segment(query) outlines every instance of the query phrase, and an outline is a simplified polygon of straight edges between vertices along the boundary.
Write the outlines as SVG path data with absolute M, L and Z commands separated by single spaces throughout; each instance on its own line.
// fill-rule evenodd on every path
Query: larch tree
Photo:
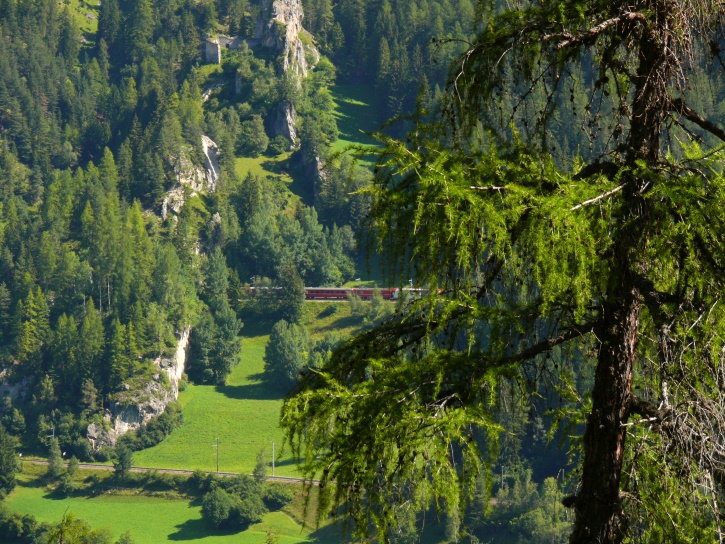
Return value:
M 700 144 L 725 139 L 725 130 L 693 108 L 688 91 L 694 75 L 715 76 L 722 42 L 721 5 L 705 0 L 546 0 L 505 10 L 479 2 L 476 38 L 452 69 L 448 105 L 435 125 L 416 124 L 405 142 L 386 139 L 377 163 L 369 230 L 388 257 L 395 278 L 413 277 L 430 290 L 425 300 L 402 304 L 394 318 L 344 344 L 321 371 L 308 373 L 296 393 L 285 402 L 281 421 L 308 477 L 320 478 L 322 510 L 343 506 L 361 534 L 373 527 L 386 540 L 401 505 L 432 500 L 454 507 L 472 493 L 475 478 L 490 465 L 501 430 L 494 417 L 502 380 L 525 388 L 546 379 L 573 403 L 570 421 L 581 426 L 577 492 L 563 501 L 576 512 L 570 543 L 724 541 L 718 505 L 725 480 L 725 351 L 725 310 L 720 299 L 725 278 L 723 149 Z M 578 72 L 590 81 L 580 123 L 596 151 L 588 162 L 555 160 L 550 153 L 561 136 L 552 132 L 566 106 L 580 97 Z M 595 369 L 591 390 L 580 393 L 558 363 L 589 360 Z M 688 137 L 676 152 L 666 152 L 676 133 Z M 612 129 L 595 132 L 596 124 L 609 123 Z

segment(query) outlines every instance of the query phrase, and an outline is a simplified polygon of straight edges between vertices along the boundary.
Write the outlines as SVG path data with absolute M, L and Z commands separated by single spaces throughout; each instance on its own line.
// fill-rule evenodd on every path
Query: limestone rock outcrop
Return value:
M 162 218 L 166 219 L 170 210 L 178 214 L 183 206 L 185 199 L 185 187 L 189 187 L 192 192 L 192 196 L 197 193 L 206 194 L 213 193 L 216 189 L 216 183 L 220 174 L 220 168 L 218 160 L 218 145 L 206 135 L 201 135 L 201 145 L 204 157 L 204 163 L 203 168 L 193 164 L 190 158 L 191 149 L 187 147 L 182 149 L 177 157 L 172 157 L 171 160 L 177 180 L 177 184 L 169 190 L 162 204 L 161 212 Z
M 128 432 L 136 430 L 164 412 L 168 404 L 178 399 L 179 387 L 185 368 L 191 328 L 187 327 L 180 334 L 174 355 L 170 358 L 158 357 L 154 362 L 159 371 L 139 390 L 121 392 L 105 411 L 103 426 L 92 422 L 87 429 L 87 437 L 95 451 L 103 447 L 113 447 L 118 439 Z
M 292 103 L 286 100 L 277 104 L 276 112 L 272 130 L 273 136 L 281 136 L 285 138 L 291 143 L 292 147 L 296 147 L 298 139 L 296 126 L 297 122 L 297 113 Z
M 319 59 L 319 54 L 313 44 L 311 38 L 302 27 L 302 22 L 304 15 L 301 0 L 262 0 L 260 14 L 256 24 L 255 37 L 260 45 L 276 49 L 282 55 L 283 63 L 282 69 L 285 73 L 292 71 L 301 78 L 306 77 L 307 73 Z M 307 36 L 308 40 L 303 40 L 303 36 Z

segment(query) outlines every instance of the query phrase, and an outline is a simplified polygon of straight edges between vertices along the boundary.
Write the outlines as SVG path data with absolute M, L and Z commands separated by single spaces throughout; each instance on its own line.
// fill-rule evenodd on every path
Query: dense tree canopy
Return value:
M 697 144 L 725 137 L 725 132 L 694 109 L 688 84 L 719 69 L 720 10 L 716 3 L 649 0 L 640 3 L 554 0 L 505 10 L 480 1 L 477 38 L 451 68 L 450 103 L 438 124 L 414 127 L 406 143 L 388 139 L 378 161 L 370 226 L 398 278 L 414 277 L 429 289 L 428 299 L 403 306 L 394 318 L 342 346 L 320 372 L 309 374 L 297 394 L 286 402 L 281 418 L 308 475 L 321 478 L 324 508 L 332 510 L 343 504 L 363 534 L 373 525 L 387 539 L 399 505 L 444 499 L 449 510 L 471 494 L 476 477 L 491 464 L 502 428 L 495 422 L 506 384 L 536 395 L 542 382 L 557 393 L 558 420 L 586 430 L 575 442 L 577 492 L 564 502 L 576 513 L 571 543 L 642 541 L 714 540 L 719 532 L 718 504 L 725 479 L 722 437 L 725 430 L 721 338 L 725 324 L 719 297 L 724 285 L 722 151 Z M 589 163 L 553 156 L 560 121 L 566 108 L 580 117 L 595 154 Z M 587 92 L 582 106 L 573 87 L 584 82 Z M 596 129 L 600 121 L 615 123 L 611 131 Z M 666 148 L 679 137 L 683 145 Z

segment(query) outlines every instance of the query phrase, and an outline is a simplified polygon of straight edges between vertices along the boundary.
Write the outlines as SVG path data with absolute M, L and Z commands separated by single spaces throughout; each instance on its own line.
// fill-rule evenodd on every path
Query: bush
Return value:
M 245 527 L 252 524 L 260 522 L 267 511 L 267 509 L 259 496 L 247 497 L 243 499 L 239 498 L 234 501 L 232 511 L 232 520 L 233 526 L 241 527 Z
M 241 529 L 251 524 L 259 522 L 267 511 L 261 497 L 262 493 L 260 485 L 248 476 L 241 475 L 232 479 L 222 480 L 216 484 L 212 484 L 212 489 L 202 498 L 202 517 L 210 525 L 216 528 L 224 527 Z
M 69 496 L 73 494 L 78 490 L 80 486 L 73 476 L 66 472 L 66 473 L 61 476 L 59 483 L 56 490 L 60 495 L 65 496 Z
M 231 512 L 233 503 L 232 498 L 227 492 L 220 488 L 216 487 L 204 496 L 202 502 L 202 507 L 201 511 L 202 517 L 211 527 L 220 528 L 226 526 L 229 522 Z
M 207 473 L 197 468 L 189 479 L 189 483 L 194 490 L 200 495 L 202 495 L 208 492 L 216 485 L 218 485 L 219 481 L 218 477 L 211 473 Z
M 277 510 L 281 509 L 289 504 L 293 501 L 295 495 L 293 491 L 289 489 L 289 487 L 282 484 L 269 484 L 264 490 L 263 499 L 264 503 L 269 510 Z
M 119 479 L 124 480 L 132 466 L 133 452 L 129 447 L 122 443 L 117 445 L 113 462 L 115 473 Z
M 101 463 L 109 461 L 111 459 L 112 449 L 104 447 L 93 453 L 93 458 L 94 460 Z

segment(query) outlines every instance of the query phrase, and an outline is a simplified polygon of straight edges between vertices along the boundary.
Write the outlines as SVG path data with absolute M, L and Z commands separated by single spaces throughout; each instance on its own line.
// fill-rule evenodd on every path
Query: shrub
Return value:
M 214 474 L 205 472 L 197 468 L 189 479 L 189 483 L 194 490 L 200 495 L 202 495 L 208 492 L 216 485 L 218 485 L 219 479 Z
M 279 510 L 291 503 L 294 498 L 295 494 L 289 487 L 282 484 L 268 484 L 264 490 L 263 499 L 264 503 L 269 510 Z
M 227 492 L 217 486 L 203 497 L 201 513 L 204 520 L 213 527 L 220 528 L 228 524 L 233 503 L 232 498 Z
M 240 527 L 245 527 L 251 524 L 260 522 L 267 510 L 259 496 L 252 496 L 244 498 L 237 498 L 233 501 L 232 514 L 231 519 L 233 526 Z
M 122 443 L 117 445 L 113 462 L 115 472 L 119 479 L 123 480 L 130 471 L 132 464 L 133 454 L 132 450 Z

